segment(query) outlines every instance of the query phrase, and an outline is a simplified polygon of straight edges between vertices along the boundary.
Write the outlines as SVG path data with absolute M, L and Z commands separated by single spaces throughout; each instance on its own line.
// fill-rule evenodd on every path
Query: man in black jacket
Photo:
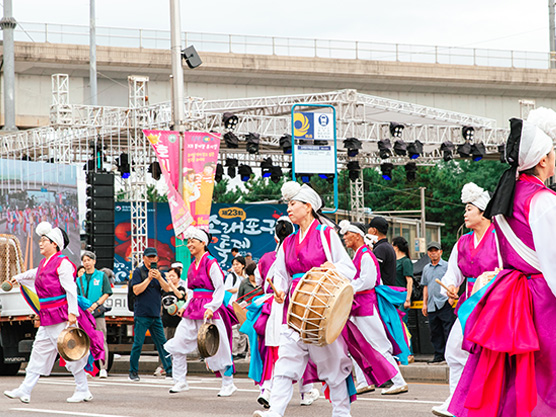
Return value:
M 388 231 L 388 223 L 383 217 L 376 217 L 371 220 L 369 226 L 368 233 L 378 237 L 378 241 L 373 246 L 373 252 L 379 263 L 382 284 L 390 286 L 395 285 L 396 271 L 396 255 L 393 247 L 387 240 L 386 235 Z

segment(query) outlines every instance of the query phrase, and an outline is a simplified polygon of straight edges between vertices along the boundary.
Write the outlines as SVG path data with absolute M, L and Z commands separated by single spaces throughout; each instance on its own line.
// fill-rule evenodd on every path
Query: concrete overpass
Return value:
M 426 62 L 406 62 L 399 58 L 397 44 L 395 57 L 390 60 L 382 58 L 373 59 L 372 54 L 355 42 L 355 55 L 346 54 L 346 48 L 329 48 L 329 57 L 318 56 L 319 48 L 315 40 L 314 47 L 315 53 L 298 56 L 279 54 L 283 39 L 272 38 L 272 53 L 239 53 L 230 45 L 227 51 L 200 52 L 204 64 L 194 71 L 185 69 L 186 95 L 211 99 L 221 99 L 298 94 L 352 88 L 364 93 L 465 113 L 489 117 L 497 120 L 498 126 L 506 127 L 508 118 L 520 115 L 519 99 L 535 100 L 537 105 L 556 108 L 556 70 L 547 69 L 541 54 L 537 54 L 534 68 L 522 68 L 525 58 L 514 59 L 514 53 L 507 51 L 507 59 L 498 66 L 480 64 L 494 61 L 482 59 L 481 50 L 456 56 L 467 58 L 466 64 L 450 64 L 445 61 L 462 61 L 462 59 L 445 59 L 445 53 L 438 53 L 438 47 L 428 47 Z M 48 125 L 48 113 L 51 102 L 51 74 L 63 72 L 70 75 L 70 103 L 88 104 L 89 51 L 87 45 L 79 44 L 69 37 L 68 43 L 57 43 L 45 35 L 38 41 L 17 41 L 15 47 L 16 91 L 16 124 L 22 128 Z M 98 105 L 127 106 L 128 94 L 127 75 L 149 75 L 149 103 L 168 101 L 172 98 L 169 80 L 171 69 L 169 50 L 145 47 L 141 42 L 137 47 L 97 46 Z M 3 123 L 3 107 L 1 110 L 0 123 Z

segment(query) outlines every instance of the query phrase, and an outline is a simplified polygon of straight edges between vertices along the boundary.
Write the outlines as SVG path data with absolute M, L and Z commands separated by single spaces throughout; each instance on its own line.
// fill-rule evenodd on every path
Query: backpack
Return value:
M 134 311 L 136 296 L 134 292 L 131 283 L 132 281 L 131 278 L 128 284 L 127 304 L 129 311 L 133 312 Z M 142 280 L 146 279 L 148 277 L 142 267 L 140 270 Z

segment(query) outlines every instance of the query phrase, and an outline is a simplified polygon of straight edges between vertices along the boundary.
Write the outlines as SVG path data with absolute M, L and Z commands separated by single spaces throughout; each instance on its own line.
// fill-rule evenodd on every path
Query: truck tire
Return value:
M 0 346 L 0 376 L 13 376 L 17 375 L 21 365 L 21 363 L 6 364 L 4 361 L 3 349 Z

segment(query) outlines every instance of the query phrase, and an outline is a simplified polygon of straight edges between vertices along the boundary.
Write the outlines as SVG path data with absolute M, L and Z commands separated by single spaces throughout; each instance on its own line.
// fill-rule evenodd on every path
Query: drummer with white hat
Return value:
M 282 188 L 282 195 L 288 202 L 288 214 L 292 222 L 300 227 L 298 231 L 287 237 L 278 251 L 274 273 L 274 283 L 276 287 L 275 302 L 282 303 L 292 294 L 302 276 L 313 267 L 335 268 L 340 274 L 349 279 L 354 277 L 356 270 L 339 237 L 331 227 L 321 224 L 319 212 L 322 206 L 322 199 L 311 187 L 291 181 L 285 183 Z M 333 408 L 333 416 L 344 417 L 350 416 L 350 397 L 347 386 L 346 379 L 351 376 L 352 365 L 347 353 L 346 344 L 341 336 L 331 344 L 322 347 L 302 342 L 298 333 L 287 326 L 284 320 L 280 337 L 279 358 L 276 363 L 269 411 L 255 411 L 253 416 L 266 417 L 283 416 L 293 393 L 293 381 L 300 380 L 304 372 L 309 358 L 315 363 L 319 379 L 325 381 L 330 390 L 330 398 Z

